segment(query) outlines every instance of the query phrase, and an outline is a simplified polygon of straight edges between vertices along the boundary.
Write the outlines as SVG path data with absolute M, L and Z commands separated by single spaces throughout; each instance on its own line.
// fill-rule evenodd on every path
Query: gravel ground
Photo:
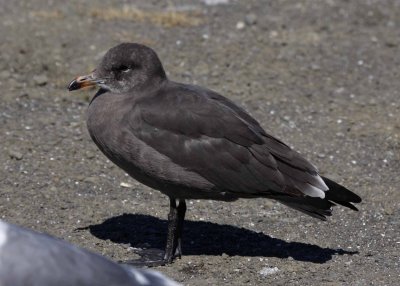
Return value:
M 241 200 L 234 203 L 190 200 L 184 232 L 184 257 L 173 264 L 156 269 L 187 285 L 398 285 L 400 262 L 400 194 L 398 190 L 400 161 L 400 109 L 399 92 L 400 0 L 321 1 L 135 1 L 134 5 L 127 1 L 54 1 L 48 0 L 12 1 L 0 0 L 0 88 L 0 216 L 7 221 L 49 233 L 118 261 L 135 258 L 134 248 L 164 247 L 168 201 L 166 197 L 134 181 L 107 160 L 89 139 L 85 124 L 85 111 L 94 90 L 68 94 L 66 86 L 75 76 L 92 70 L 106 50 L 123 41 L 146 43 L 157 51 L 171 79 L 207 86 L 225 95 L 245 107 L 270 132 L 296 149 L 318 166 L 322 174 L 331 177 L 362 196 L 364 200 L 358 213 L 338 207 L 329 222 L 320 222 L 268 200 Z

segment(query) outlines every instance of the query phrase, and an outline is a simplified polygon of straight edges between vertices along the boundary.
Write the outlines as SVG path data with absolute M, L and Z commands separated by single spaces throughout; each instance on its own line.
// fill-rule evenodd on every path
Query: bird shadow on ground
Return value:
M 359 253 L 340 249 L 322 248 L 316 245 L 297 242 L 287 242 L 277 238 L 273 238 L 260 232 L 256 232 L 243 228 L 232 226 L 200 221 L 185 221 L 183 233 L 183 255 L 221 255 L 225 253 L 231 256 L 253 256 L 287 258 L 292 256 L 293 260 L 317 263 L 324 263 L 332 259 L 332 255 L 342 255 L 346 254 L 351 255 Z M 115 243 L 128 244 L 136 248 L 149 248 L 164 249 L 165 245 L 167 229 L 167 221 L 149 215 L 133 214 L 124 214 L 106 220 L 100 224 L 88 226 L 77 230 L 87 229 L 96 237 L 103 240 L 110 240 Z

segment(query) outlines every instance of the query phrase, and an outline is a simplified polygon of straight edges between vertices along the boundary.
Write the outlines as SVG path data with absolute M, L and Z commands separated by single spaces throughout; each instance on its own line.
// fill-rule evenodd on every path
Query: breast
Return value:
M 130 121 L 128 125 L 124 120 L 126 113 L 131 111 L 135 101 L 110 93 L 105 93 L 95 98 L 91 103 L 88 110 L 87 126 L 91 137 L 101 151 L 114 163 L 135 179 L 144 184 L 152 188 L 159 190 L 169 196 L 178 198 L 195 199 L 210 199 L 231 200 L 236 199 L 231 195 L 226 193 L 221 190 L 217 190 L 214 185 L 196 173 L 185 169 L 174 163 L 167 157 L 149 146 L 134 136 L 130 129 L 139 127 L 131 125 L 136 123 Z

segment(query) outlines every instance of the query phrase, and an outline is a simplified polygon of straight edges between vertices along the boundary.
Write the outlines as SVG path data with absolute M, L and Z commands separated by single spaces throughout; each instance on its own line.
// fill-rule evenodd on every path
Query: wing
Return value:
M 277 194 L 286 194 L 292 196 L 308 196 L 324 198 L 324 193 L 328 188 L 318 174 L 314 166 L 308 162 L 282 142 L 267 134 L 254 119 L 243 110 L 227 99 L 216 93 L 202 88 L 188 85 L 170 84 L 172 85 L 151 96 L 147 96 L 139 100 L 125 119 L 130 124 L 130 131 L 138 138 L 159 152 L 170 158 L 173 162 L 189 170 L 197 173 L 212 183 L 220 190 L 231 192 L 240 197 L 267 196 Z

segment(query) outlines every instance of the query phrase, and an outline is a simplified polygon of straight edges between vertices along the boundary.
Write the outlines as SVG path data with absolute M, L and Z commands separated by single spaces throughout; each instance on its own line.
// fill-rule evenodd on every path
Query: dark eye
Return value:
M 118 70 L 118 71 L 122 72 L 126 72 L 130 71 L 130 68 L 127 66 L 123 65 L 119 67 Z

